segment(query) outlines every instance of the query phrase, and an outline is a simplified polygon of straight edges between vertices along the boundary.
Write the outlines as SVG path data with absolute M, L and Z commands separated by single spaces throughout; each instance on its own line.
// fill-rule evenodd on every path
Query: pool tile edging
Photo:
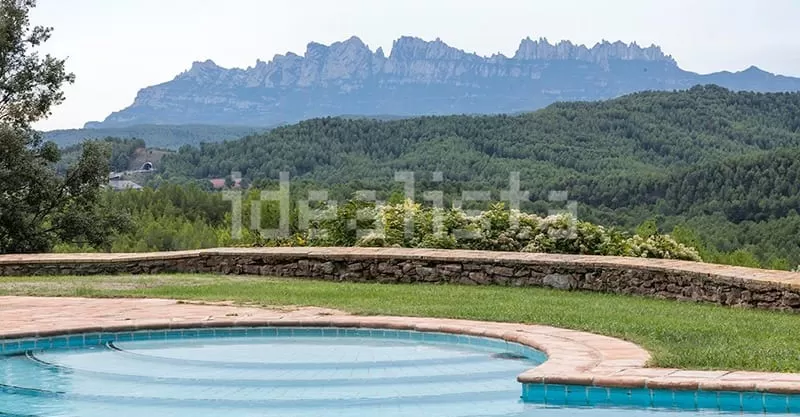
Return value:
M 77 318 L 66 312 L 62 315 L 46 315 L 46 320 L 33 318 L 25 329 L 0 328 L 0 339 L 27 339 L 86 333 L 104 333 L 162 329 L 237 327 L 328 327 L 384 329 L 447 333 L 492 338 L 520 344 L 544 352 L 548 358 L 543 364 L 520 374 L 517 381 L 524 384 L 565 385 L 611 388 L 750 392 L 785 394 L 800 394 L 800 374 L 751 372 L 690 371 L 676 369 L 646 368 L 650 356 L 645 350 L 630 342 L 589 333 L 546 326 L 449 319 L 379 316 L 354 316 L 338 312 L 312 316 L 302 308 L 291 312 L 223 305 L 184 304 L 168 300 L 39 298 L 35 297 L 0 297 L 0 323 L 6 323 L 9 314 L 20 314 L 20 308 L 53 308 L 56 312 L 64 300 L 69 300 L 74 307 L 85 306 L 89 314 Z M 158 304 L 158 311 L 149 314 L 147 303 Z M 119 322 L 120 315 L 127 316 L 124 323 Z M 246 311 L 243 316 L 236 316 L 240 310 Z

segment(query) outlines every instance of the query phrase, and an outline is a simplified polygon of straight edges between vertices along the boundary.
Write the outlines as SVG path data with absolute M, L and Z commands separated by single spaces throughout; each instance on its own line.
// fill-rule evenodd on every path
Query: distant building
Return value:
M 138 184 L 128 180 L 111 180 L 108 182 L 108 186 L 115 191 L 121 191 L 133 189 L 134 190 L 141 190 L 143 187 Z
M 125 176 L 129 175 L 138 174 L 152 174 L 156 172 L 155 166 L 152 162 L 148 161 L 144 162 L 140 169 L 136 170 L 130 170 L 118 172 L 111 172 L 109 175 L 109 180 L 122 180 Z
M 210 179 L 211 184 L 214 189 L 221 189 L 225 188 L 226 178 L 216 178 L 214 179 Z M 240 188 L 241 186 L 241 178 L 236 178 L 238 179 L 234 179 L 234 183 L 233 188 Z

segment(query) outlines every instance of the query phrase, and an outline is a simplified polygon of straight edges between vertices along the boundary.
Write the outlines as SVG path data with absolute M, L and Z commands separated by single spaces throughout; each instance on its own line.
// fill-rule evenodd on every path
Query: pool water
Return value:
M 192 416 L 455 416 L 630 416 L 709 415 L 705 412 L 671 410 L 570 407 L 559 407 L 521 402 L 522 387 L 515 376 L 545 360 L 544 354 L 523 346 L 485 338 L 389 330 L 264 328 L 260 329 L 215 329 L 84 335 L 4 344 L 0 364 L 0 416 Z

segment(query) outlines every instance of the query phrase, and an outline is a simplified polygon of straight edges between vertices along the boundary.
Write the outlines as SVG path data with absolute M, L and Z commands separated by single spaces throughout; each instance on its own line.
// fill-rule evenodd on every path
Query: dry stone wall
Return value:
M 172 272 L 238 274 L 307 278 L 331 281 L 552 287 L 563 290 L 582 290 L 714 303 L 724 305 L 800 311 L 800 273 L 764 270 L 682 261 L 611 257 L 452 250 L 431 250 L 379 248 L 237 248 L 144 254 L 86 254 L 0 255 L 0 275 L 41 275 L 144 274 Z

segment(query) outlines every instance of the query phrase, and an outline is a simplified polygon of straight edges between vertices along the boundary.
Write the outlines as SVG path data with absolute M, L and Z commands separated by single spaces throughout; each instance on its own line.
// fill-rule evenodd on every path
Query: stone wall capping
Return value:
M 96 264 L 126 262 L 162 260 L 174 260 L 192 258 L 196 258 L 202 256 L 202 251 L 198 250 L 192 250 L 190 251 L 156 252 L 146 253 L 93 253 L 57 254 L 53 253 L 43 254 L 24 254 L 0 255 L 0 265 L 41 264 L 49 264 L 53 265 L 66 264 Z

